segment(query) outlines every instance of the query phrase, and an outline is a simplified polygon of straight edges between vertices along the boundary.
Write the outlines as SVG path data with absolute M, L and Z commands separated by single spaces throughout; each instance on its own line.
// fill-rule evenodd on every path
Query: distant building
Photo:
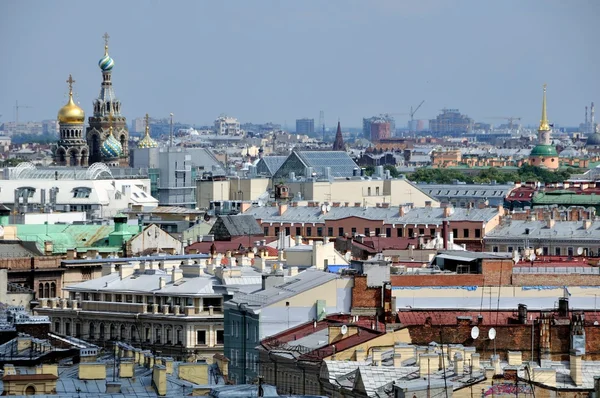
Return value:
M 296 122 L 296 134 L 313 135 L 314 133 L 314 119 L 302 118 L 304 119 L 297 119 Z
M 332 147 L 333 151 L 345 151 L 345 145 L 343 139 L 340 122 L 338 121 L 337 129 L 335 139 Z
M 363 118 L 363 134 L 366 139 L 371 139 L 371 124 L 376 121 L 380 121 L 382 120 L 389 123 L 390 136 L 395 134 L 395 121 L 393 117 L 387 114 L 382 114 L 384 115 L 375 116 L 368 118 Z
M 458 109 L 448 109 L 444 108 L 441 114 L 436 117 L 436 119 L 431 119 L 429 122 L 429 128 L 432 133 L 465 133 L 469 132 L 473 129 L 474 121 L 467 116 L 460 113 Z
M 505 198 L 515 186 L 511 184 L 463 184 L 459 183 L 449 184 L 425 184 L 416 185 L 427 194 L 434 197 L 443 204 L 450 204 L 456 207 L 464 208 L 471 207 L 495 207 L 504 205 Z
M 225 116 L 224 115 L 217 118 L 214 123 L 214 127 L 216 134 L 221 135 L 239 135 L 241 131 L 239 122 L 236 118 Z
M 390 122 L 383 119 L 378 119 L 370 122 L 370 140 L 375 143 L 381 141 L 379 140 L 391 138 L 391 131 Z

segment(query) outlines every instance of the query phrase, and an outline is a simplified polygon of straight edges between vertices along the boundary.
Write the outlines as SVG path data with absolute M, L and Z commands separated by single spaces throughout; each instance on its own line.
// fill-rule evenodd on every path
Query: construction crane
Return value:
M 19 118 L 19 109 L 24 108 L 32 108 L 32 106 L 24 105 L 19 105 L 18 101 L 17 99 L 15 107 L 16 113 L 15 124 L 15 128 L 18 132 Z
M 414 121 L 414 114 L 418 111 L 425 101 L 424 99 L 413 111 L 413 107 L 411 106 L 410 112 L 411 122 Z
M 520 121 L 521 119 L 521 117 L 488 117 L 485 119 L 498 119 L 507 120 L 509 123 L 509 129 L 512 130 L 514 125 L 513 122 L 516 121 Z

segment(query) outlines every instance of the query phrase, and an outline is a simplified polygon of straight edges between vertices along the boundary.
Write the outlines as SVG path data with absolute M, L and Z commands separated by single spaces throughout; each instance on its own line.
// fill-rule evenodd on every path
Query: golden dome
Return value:
M 78 105 L 74 103 L 73 99 L 72 88 L 72 84 L 74 81 L 70 75 L 68 80 L 69 86 L 69 99 L 66 105 L 59 110 L 57 118 L 60 123 L 71 124 L 83 124 L 85 121 L 85 116 L 84 112 Z

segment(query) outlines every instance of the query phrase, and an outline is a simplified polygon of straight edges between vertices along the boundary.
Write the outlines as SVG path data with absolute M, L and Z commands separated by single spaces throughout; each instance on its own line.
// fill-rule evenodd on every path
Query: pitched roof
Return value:
M 287 156 L 266 156 L 259 160 L 256 166 L 257 168 L 257 172 L 260 174 L 264 173 L 270 176 L 274 175 L 284 162 L 287 158 Z
M 240 214 L 234 215 L 219 216 L 219 218 L 211 230 L 212 234 L 219 222 L 227 229 L 228 233 L 232 236 L 263 235 L 263 230 L 258 224 L 253 216 L 245 214 Z

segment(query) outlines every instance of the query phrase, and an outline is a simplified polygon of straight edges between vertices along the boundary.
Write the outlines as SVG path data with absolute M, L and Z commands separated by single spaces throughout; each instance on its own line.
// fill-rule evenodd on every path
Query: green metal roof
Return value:
M 23 241 L 35 241 L 39 249 L 43 251 L 45 241 L 49 241 L 53 242 L 53 254 L 66 253 L 67 250 L 76 248 L 83 251 L 93 249 L 104 252 L 108 247 L 113 251 L 119 251 L 120 247 L 109 246 L 108 237 L 114 230 L 114 225 L 89 225 L 55 224 L 44 225 L 17 224 L 17 237 Z M 123 230 L 131 236 L 138 234 L 138 225 L 125 225 Z
M 549 205 L 553 204 L 562 205 L 583 205 L 596 206 L 600 205 L 600 195 L 592 194 L 587 195 L 581 194 L 568 193 L 564 191 L 553 191 L 551 192 L 540 192 L 535 195 L 532 200 L 533 205 Z
M 558 156 L 558 154 L 555 147 L 551 145 L 536 145 L 538 146 L 534 147 L 530 154 L 530 156 Z

